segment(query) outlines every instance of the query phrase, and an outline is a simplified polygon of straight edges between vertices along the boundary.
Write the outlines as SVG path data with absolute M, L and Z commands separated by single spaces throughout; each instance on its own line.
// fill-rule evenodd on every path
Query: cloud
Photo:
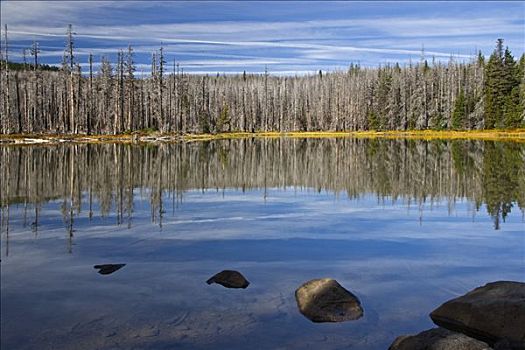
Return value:
M 223 3 L 61 2 L 2 2 L 2 23 L 8 23 L 11 41 L 19 48 L 34 39 L 42 43 L 42 57 L 50 59 L 62 57 L 62 49 L 55 49 L 64 42 L 67 23 L 73 22 L 78 56 L 86 56 L 91 52 L 97 55 L 110 55 L 132 44 L 140 62 L 149 62 L 149 54 L 163 44 L 167 54 L 174 56 L 190 70 L 220 69 L 241 71 L 254 66 L 274 65 L 277 71 L 300 70 L 333 67 L 343 67 L 353 60 L 369 65 L 420 58 L 423 45 L 427 56 L 433 56 L 440 60 L 448 60 L 451 55 L 461 59 L 469 59 L 476 49 L 491 50 L 495 38 L 504 37 L 512 44 L 522 42 L 524 19 L 520 11 L 513 11 L 515 4 L 506 4 L 496 7 L 479 5 L 477 11 L 457 11 L 452 15 L 419 6 L 415 12 L 413 4 L 402 4 L 395 7 L 385 4 L 386 11 L 367 4 L 312 3 L 311 9 L 299 11 L 297 15 L 284 18 L 275 12 L 290 13 L 296 4 L 278 3 L 270 9 L 262 3 L 238 4 Z M 522 45 L 512 51 L 518 55 L 523 51 Z M 342 14 L 333 14 L 333 8 L 339 8 Z M 354 15 L 349 9 L 356 11 L 360 15 Z M 471 5 L 453 4 L 471 8 Z M 402 15 L 403 7 L 408 11 Z M 48 50 L 46 46 L 56 48 Z

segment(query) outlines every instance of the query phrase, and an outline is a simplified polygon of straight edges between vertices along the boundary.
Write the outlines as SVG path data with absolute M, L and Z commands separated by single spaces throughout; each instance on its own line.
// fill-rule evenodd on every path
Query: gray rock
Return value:
M 525 283 L 506 281 L 489 283 L 482 287 L 477 288 L 462 296 L 446 302 L 430 314 L 431 319 L 439 326 L 462 333 L 485 342 L 493 346 L 497 343 L 500 349 L 504 343 L 510 349 L 525 349 Z
M 351 320 L 357 320 L 363 316 L 363 310 L 358 298 L 339 284 L 336 280 L 328 278 L 316 279 L 306 282 L 296 290 L 295 295 L 298 307 L 301 313 L 313 322 L 339 322 Z
M 454 332 L 441 328 L 434 328 L 412 336 L 401 336 L 395 339 L 389 348 L 389 350 L 467 350 L 488 350 L 492 349 L 488 344 L 469 337 L 463 334 Z
M 228 270 L 224 270 L 216 274 L 206 281 L 207 284 L 217 283 L 227 288 L 247 288 L 250 283 L 246 279 L 242 274 L 237 271 Z
M 126 265 L 127 264 L 104 264 L 102 265 L 95 265 L 94 268 L 99 270 L 98 273 L 101 274 L 105 275 L 110 274 L 120 269 Z

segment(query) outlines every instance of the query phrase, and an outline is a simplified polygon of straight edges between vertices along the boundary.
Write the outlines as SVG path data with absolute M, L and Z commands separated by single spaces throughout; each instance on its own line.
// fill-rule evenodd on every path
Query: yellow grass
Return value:
M 340 138 L 345 137 L 368 138 L 382 138 L 393 139 L 397 138 L 429 140 L 440 139 L 458 139 L 508 141 L 525 142 L 525 129 L 515 129 L 511 130 L 486 130 L 464 131 L 448 131 L 422 130 L 400 131 L 363 131 L 341 132 L 329 131 L 307 132 L 259 132 L 253 133 L 239 132 L 212 134 L 191 134 L 183 135 L 181 139 L 189 141 L 244 138 L 256 137 L 259 138 L 276 138 L 280 137 L 297 138 Z
M 329 131 L 307 132 L 257 132 L 253 133 L 245 132 L 235 132 L 212 134 L 187 134 L 181 135 L 177 134 L 147 133 L 136 132 L 131 134 L 109 135 L 88 135 L 34 134 L 22 134 L 0 135 L 0 141 L 8 142 L 27 143 L 32 139 L 45 140 L 51 143 L 67 142 L 86 143 L 111 143 L 120 142 L 124 143 L 139 142 L 149 142 L 141 139 L 148 136 L 153 142 L 158 138 L 165 138 L 159 141 L 175 142 L 202 141 L 223 139 L 254 138 L 277 138 L 281 137 L 296 138 L 337 138 L 348 137 L 363 138 L 410 139 L 433 140 L 439 139 L 448 140 L 457 139 L 480 140 L 508 141 L 525 143 L 525 129 L 517 129 L 509 130 L 497 129 L 495 130 L 453 131 L 418 130 L 402 131 L 365 131 L 339 132 Z

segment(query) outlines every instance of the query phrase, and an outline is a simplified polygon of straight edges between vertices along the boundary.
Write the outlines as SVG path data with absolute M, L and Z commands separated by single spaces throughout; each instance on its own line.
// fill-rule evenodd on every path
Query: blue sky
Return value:
M 1 22 L 8 25 L 12 59 L 22 61 L 22 48 L 30 46 L 33 40 L 39 41 L 41 49 L 40 57 L 44 63 L 59 63 L 62 56 L 67 25 L 71 23 L 76 33 L 77 59 L 84 68 L 87 63 L 87 56 L 91 51 L 98 62 L 103 54 L 113 60 L 118 50 L 130 44 L 134 47 L 139 71 L 148 72 L 151 53 L 163 44 L 169 65 L 175 60 L 187 71 L 197 73 L 262 72 L 267 65 L 269 72 L 277 74 L 291 74 L 325 70 L 344 69 L 352 62 L 367 66 L 375 66 L 389 62 L 407 63 L 420 60 L 422 48 L 429 59 L 448 61 L 452 55 L 458 60 L 466 60 L 479 49 L 487 55 L 493 50 L 495 40 L 502 36 L 516 57 L 524 52 L 525 32 L 525 2 L 328 2 L 252 2 L 244 1 L 222 2 L 218 1 L 196 2 L 172 1 L 168 2 L 80 1 L 51 1 L 47 2 L 1 1 Z

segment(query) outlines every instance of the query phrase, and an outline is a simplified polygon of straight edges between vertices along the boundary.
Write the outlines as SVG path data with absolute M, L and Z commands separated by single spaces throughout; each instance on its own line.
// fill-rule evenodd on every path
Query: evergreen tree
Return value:
M 225 104 L 222 109 L 218 120 L 216 126 L 216 132 L 225 132 L 224 127 L 230 125 L 230 121 L 229 110 L 228 105 Z
M 525 54 L 522 54 L 518 64 L 516 72 L 517 72 L 518 90 L 518 94 L 517 101 L 518 99 L 517 111 L 514 112 L 519 116 L 520 125 L 516 126 L 525 126 Z M 513 91 L 515 95 L 515 93 L 517 92 Z
M 513 57 L 508 47 L 503 51 L 503 40 L 498 38 L 497 47 L 490 57 L 486 67 L 485 96 L 485 128 L 518 127 L 521 123 L 519 76 L 519 70 Z
M 483 66 L 485 63 L 485 59 L 484 55 L 483 55 L 481 50 L 478 51 L 477 60 L 477 64 Z
M 507 47 L 504 55 L 505 92 L 506 92 L 503 106 L 504 122 L 505 127 L 512 128 L 517 127 L 521 124 L 520 105 L 519 86 L 520 80 L 518 76 L 519 70 L 517 65 L 509 49 Z
M 465 98 L 463 90 L 461 90 L 458 97 L 455 102 L 454 111 L 453 111 L 451 124 L 452 128 L 456 130 L 463 129 L 465 128 L 466 112 L 466 105 Z
M 388 120 L 389 104 L 388 98 L 391 93 L 392 80 L 392 76 L 389 70 L 389 66 L 385 69 L 378 69 L 378 77 L 375 102 L 376 102 L 376 106 L 375 121 L 369 121 L 369 127 L 370 127 L 376 130 L 381 130 L 386 128 L 388 124 Z
M 489 58 L 486 67 L 485 94 L 485 129 L 491 129 L 495 127 L 500 126 L 498 122 L 502 120 L 502 118 L 504 92 L 503 73 L 504 69 L 503 60 L 503 56 L 501 48 L 503 40 L 498 38 L 497 47 Z
M 374 111 L 369 111 L 367 119 L 368 121 L 368 130 L 372 130 L 376 131 L 381 129 L 380 125 L 380 121 L 377 115 Z

